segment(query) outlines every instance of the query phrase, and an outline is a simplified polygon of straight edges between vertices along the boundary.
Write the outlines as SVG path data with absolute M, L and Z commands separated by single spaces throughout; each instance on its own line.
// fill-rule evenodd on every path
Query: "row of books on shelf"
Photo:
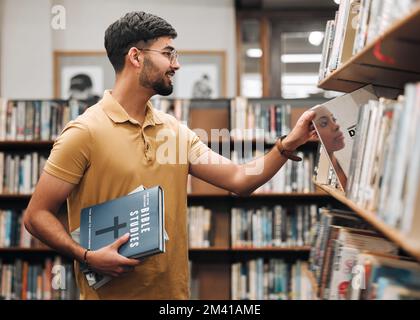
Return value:
M 31 236 L 24 226 L 22 217 L 23 217 L 22 211 L 12 210 L 0 210 L 0 248 L 8 248 L 12 247 L 27 248 L 40 248 L 44 247 L 40 241 L 35 238 Z
M 18 153 L 10 153 L 0 152 L 0 194 L 30 194 L 33 192 L 45 165 L 47 158 L 45 154 L 41 154 L 37 152 L 25 153 L 26 154 Z
M 301 162 L 287 161 L 284 165 L 269 181 L 258 188 L 254 193 L 285 193 L 294 192 L 307 193 L 316 191 L 313 183 L 314 157 L 314 153 L 310 152 L 297 152 L 297 155 L 303 159 Z M 243 155 L 235 150 L 231 152 L 231 161 L 238 164 L 246 163 L 254 159 L 261 158 L 265 153 L 261 150 L 243 150 Z M 261 169 L 261 165 L 263 165 L 257 161 L 255 167 L 256 174 Z
M 89 104 L 82 100 L 9 100 L 0 98 L 0 141 L 48 141 L 55 140 L 69 121 L 74 119 L 88 108 Z M 236 140 L 258 140 L 270 142 L 274 142 L 277 137 L 286 134 L 290 131 L 291 107 L 287 104 L 271 104 L 267 105 L 257 102 L 252 102 L 241 96 L 228 101 L 230 105 L 230 123 L 232 131 L 232 138 Z M 152 100 L 154 108 L 172 115 L 182 123 L 188 126 L 190 118 L 191 99 L 165 99 L 159 98 Z M 208 106 L 211 107 L 211 101 Z
M 287 207 L 278 205 L 271 208 L 264 206 L 258 209 L 231 208 L 231 247 L 288 247 L 305 246 L 310 244 L 311 232 L 317 221 L 317 205 L 302 205 Z M 0 210 L 0 248 L 46 248 L 40 241 L 31 236 L 23 225 L 23 210 Z M 213 237 L 214 227 L 212 211 L 202 206 L 190 206 L 188 210 L 189 220 L 189 248 L 207 248 L 214 245 Z
M 358 129 L 355 136 L 346 195 L 351 200 L 362 208 L 373 211 L 390 226 L 394 227 L 408 235 L 418 233 L 418 213 L 418 198 L 420 187 L 420 142 L 418 138 L 420 133 L 420 83 L 416 84 L 407 84 L 405 88 L 405 96 L 401 96 L 396 100 L 390 100 L 382 98 L 377 101 L 372 100 L 361 108 L 359 112 Z
M 78 299 L 79 293 L 75 283 L 72 264 L 66 263 L 58 256 L 53 259 L 47 258 L 41 263 L 36 263 L 18 259 L 12 263 L 4 262 L 0 259 L 0 299 L 13 300 L 69 300 Z
M 317 220 L 317 205 L 300 205 L 288 207 L 277 205 L 272 208 L 269 208 L 264 206 L 258 209 L 232 208 L 231 215 L 231 241 L 232 247 L 292 247 L 309 245 L 311 242 L 311 231 Z
M 86 102 L 78 100 L 8 100 L 0 98 L 0 141 L 8 140 L 13 141 L 48 141 L 56 139 L 64 127 L 69 121 L 74 119 L 80 114 L 89 106 Z
M 322 208 L 318 225 L 312 245 L 309 262 L 309 269 L 313 274 L 316 285 L 316 291 L 319 298 L 331 300 L 388 299 L 403 299 L 418 298 L 420 291 L 420 265 L 415 261 L 403 256 L 399 256 L 398 246 L 384 238 L 370 227 L 367 223 L 352 212 L 333 209 Z
M 32 193 L 44 167 L 47 157 L 44 153 L 34 152 L 28 153 L 4 152 L 0 152 L 0 194 L 30 194 Z M 294 192 L 307 193 L 315 191 L 315 187 L 312 181 L 314 162 L 314 154 L 309 152 L 298 152 L 297 154 L 303 158 L 303 162 L 294 162 L 290 161 L 286 162 L 282 169 L 277 172 L 269 181 L 257 189 L 254 193 L 285 193 Z M 250 161 L 256 157 L 262 156 L 263 152 L 256 150 L 244 150 L 245 156 L 239 157 L 237 151 L 231 151 L 231 158 L 234 163 L 244 163 Z M 259 170 L 258 161 L 255 170 Z
M 414 7 L 417 2 L 416 0 L 342 0 L 334 20 L 328 21 L 326 27 L 322 55 L 322 59 L 319 71 L 319 79 L 322 80 L 369 44 L 382 34 L 398 19 L 407 15 Z
M 307 261 L 297 260 L 293 262 L 287 262 L 281 259 L 267 259 L 259 258 L 241 262 L 236 262 L 231 265 L 231 296 L 232 300 L 312 300 L 315 296 L 310 278 L 310 275 Z
M 270 142 L 274 142 L 277 138 L 290 132 L 291 111 L 291 106 L 288 104 L 273 104 L 265 105 L 258 102 L 253 102 L 244 97 L 237 97 L 231 100 L 230 109 L 230 126 L 232 130 L 232 136 L 234 140 L 260 140 Z
M 230 291 L 232 300 L 309 300 L 316 299 L 316 294 L 307 261 L 300 260 L 286 261 L 282 259 L 270 258 L 267 259 L 261 258 L 249 259 L 239 262 L 235 262 L 230 265 L 230 270 L 231 274 L 230 281 Z M 196 263 L 189 261 L 190 275 L 191 299 L 194 300 L 200 299 L 200 280 L 195 273 Z
M 380 98 L 372 94 L 373 87 L 369 86 L 360 89 L 335 99 L 315 108 L 317 115 L 314 123 L 322 143 L 320 149 L 315 171 L 315 180 L 321 184 L 329 184 L 334 187 L 339 186 L 345 193 L 347 198 L 362 209 L 372 212 L 389 226 L 393 227 L 409 238 L 414 240 L 418 235 L 420 219 L 420 205 L 418 196 L 420 191 L 420 142 L 418 138 L 420 119 L 420 83 L 414 84 L 408 83 L 405 87 L 405 95 L 398 96 L 396 100 Z M 340 127 L 345 129 L 342 133 Z

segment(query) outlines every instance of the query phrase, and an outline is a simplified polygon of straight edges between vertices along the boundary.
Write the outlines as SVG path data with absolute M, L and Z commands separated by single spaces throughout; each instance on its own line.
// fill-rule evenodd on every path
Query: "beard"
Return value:
M 158 95 L 166 96 L 170 95 L 173 91 L 173 86 L 170 82 L 169 84 L 165 83 L 165 78 L 163 77 L 158 78 L 157 74 L 160 74 L 160 70 L 153 64 L 153 62 L 146 58 L 144 60 L 143 67 L 142 71 L 139 77 L 139 82 L 142 87 L 153 89 Z M 155 75 L 157 79 L 153 79 Z

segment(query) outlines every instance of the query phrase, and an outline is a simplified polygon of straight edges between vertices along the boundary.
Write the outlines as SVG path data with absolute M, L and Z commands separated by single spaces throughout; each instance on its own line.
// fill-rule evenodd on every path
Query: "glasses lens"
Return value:
M 170 59 L 170 62 L 173 63 L 176 61 L 177 61 L 178 57 L 178 55 L 177 51 L 173 50 L 175 51 L 172 51 Z

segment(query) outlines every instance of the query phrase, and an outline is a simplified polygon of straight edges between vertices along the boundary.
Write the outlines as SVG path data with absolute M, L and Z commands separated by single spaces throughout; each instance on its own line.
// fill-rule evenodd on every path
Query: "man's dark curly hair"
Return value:
M 165 20 L 157 16 L 140 11 L 138 12 L 131 12 L 126 14 L 121 18 L 110 25 L 105 32 L 105 37 L 104 42 L 108 58 L 113 66 L 116 73 L 120 72 L 124 67 L 125 56 L 131 47 L 138 44 L 139 42 L 143 42 L 148 46 L 150 40 L 155 40 L 160 37 L 164 36 L 168 36 L 173 38 L 177 38 L 177 33 L 173 27 Z

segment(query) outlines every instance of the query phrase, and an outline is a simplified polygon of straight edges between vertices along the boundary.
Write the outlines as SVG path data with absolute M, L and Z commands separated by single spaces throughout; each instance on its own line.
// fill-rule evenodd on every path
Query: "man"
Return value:
M 76 276 L 82 299 L 185 299 L 189 297 L 186 193 L 188 174 L 240 195 L 248 194 L 269 180 L 287 160 L 289 153 L 308 140 L 315 133 L 309 127 L 314 114 L 306 113 L 300 118 L 297 125 L 287 137 L 263 157 L 263 164 L 259 175 L 247 175 L 247 168 L 255 168 L 255 161 L 242 165 L 236 165 L 211 150 L 201 142 L 197 135 L 185 126 L 179 124 L 175 118 L 152 108 L 149 100 L 154 94 L 169 95 L 172 91 L 172 79 L 179 66 L 173 40 L 178 34 L 164 19 L 142 12 L 132 12 L 110 25 L 105 33 L 105 45 L 108 56 L 116 72 L 116 80 L 112 91 L 106 91 L 101 101 L 75 120 L 67 125 L 55 144 L 24 216 L 25 227 L 35 236 L 51 247 L 72 257 L 79 262 L 86 262 L 94 271 L 117 278 L 95 291 L 91 289 L 76 266 Z M 89 251 L 73 241 L 55 215 L 62 203 L 67 199 L 69 226 L 71 232 L 80 226 L 80 212 L 82 208 L 123 196 L 141 184 L 147 187 L 160 185 L 165 193 L 165 221 L 169 240 L 164 254 L 153 256 L 141 261 L 126 258 L 118 254 L 118 248 L 128 240 L 127 234 L 111 245 L 96 251 Z M 160 133 L 164 131 L 171 143 L 169 153 L 175 153 L 176 162 L 169 161 L 162 149 L 167 141 L 162 141 Z M 211 163 L 201 160 L 210 158 L 215 161 Z

